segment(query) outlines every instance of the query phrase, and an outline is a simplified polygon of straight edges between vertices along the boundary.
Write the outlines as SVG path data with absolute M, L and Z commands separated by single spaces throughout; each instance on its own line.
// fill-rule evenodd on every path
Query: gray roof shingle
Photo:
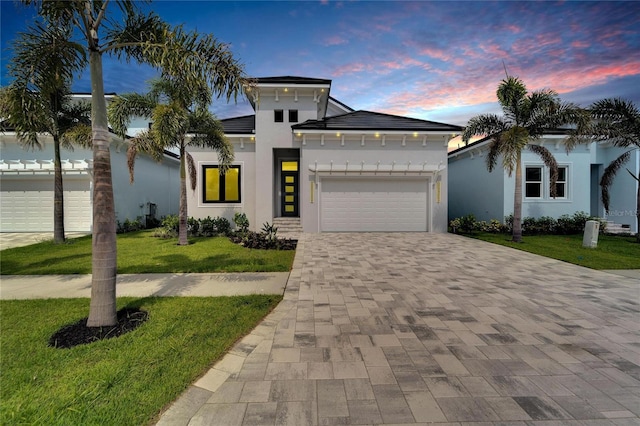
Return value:
M 329 117 L 322 120 L 310 120 L 292 126 L 292 130 L 362 130 L 395 131 L 447 131 L 458 132 L 462 130 L 462 127 L 454 125 L 387 114 L 360 110 L 341 115 Z
M 231 118 L 220 120 L 224 130 L 224 134 L 253 134 L 255 131 L 255 115 L 244 116 Z

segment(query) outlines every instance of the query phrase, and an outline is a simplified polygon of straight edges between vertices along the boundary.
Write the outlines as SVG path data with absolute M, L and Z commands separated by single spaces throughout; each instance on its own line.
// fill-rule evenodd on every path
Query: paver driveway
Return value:
M 284 298 L 278 308 L 206 375 L 196 382 L 162 417 L 159 424 L 292 425 L 453 423 L 478 422 L 518 424 L 640 424 L 640 281 L 596 271 L 454 235 L 398 234 L 304 234 Z

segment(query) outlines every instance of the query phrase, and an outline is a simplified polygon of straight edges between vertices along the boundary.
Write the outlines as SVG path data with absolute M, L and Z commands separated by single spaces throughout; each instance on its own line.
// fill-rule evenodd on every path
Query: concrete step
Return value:
M 277 234 L 278 236 L 283 238 L 298 239 L 300 234 L 304 231 L 301 225 L 300 218 L 281 217 L 279 218 L 273 218 L 273 225 L 278 229 Z

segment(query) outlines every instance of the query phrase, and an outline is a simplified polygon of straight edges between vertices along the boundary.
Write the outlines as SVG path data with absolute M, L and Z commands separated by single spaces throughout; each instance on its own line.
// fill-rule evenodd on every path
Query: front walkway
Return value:
M 283 302 L 249 335 L 242 339 L 226 356 L 182 395 L 159 420 L 160 425 L 309 425 L 450 423 L 483 422 L 507 422 L 511 425 L 563 424 L 638 425 L 640 418 L 640 280 L 595 271 L 500 246 L 448 234 L 397 234 L 306 234 L 301 238 Z

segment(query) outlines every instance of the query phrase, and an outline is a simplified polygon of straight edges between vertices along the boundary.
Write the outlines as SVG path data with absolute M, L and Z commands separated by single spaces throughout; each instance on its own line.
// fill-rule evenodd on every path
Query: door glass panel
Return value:
M 294 196 L 292 195 L 286 195 L 285 198 L 285 202 L 289 203 L 293 203 L 294 201 Z
M 284 171 L 298 171 L 298 161 L 283 161 L 281 166 L 281 170 Z
M 285 212 L 294 212 L 294 206 L 292 205 L 286 205 L 285 208 Z
M 294 176 L 286 176 L 285 178 L 285 182 L 288 183 L 294 183 Z
M 293 193 L 294 191 L 294 186 L 290 185 L 286 185 L 285 188 L 285 192 L 288 193 Z

